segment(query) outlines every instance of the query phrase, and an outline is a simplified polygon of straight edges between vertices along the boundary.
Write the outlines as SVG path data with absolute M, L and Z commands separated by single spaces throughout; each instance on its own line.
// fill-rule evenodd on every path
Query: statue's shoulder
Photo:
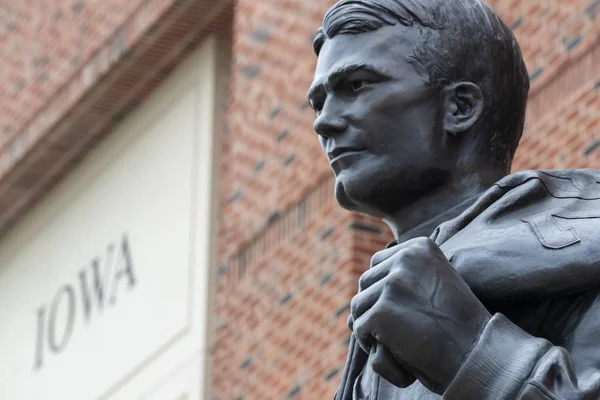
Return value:
M 504 178 L 489 192 L 495 195 L 490 197 L 485 207 L 480 207 L 483 211 L 477 216 L 480 224 L 472 224 L 472 228 L 483 231 L 488 228 L 496 229 L 499 227 L 506 230 L 506 236 L 516 237 L 519 230 L 525 233 L 521 239 L 524 243 L 534 236 L 546 249 L 562 249 L 583 241 L 588 244 L 595 243 L 600 233 L 600 171 L 593 169 L 520 171 Z M 522 223 L 527 223 L 531 229 L 524 229 Z M 535 233 L 531 237 L 528 232 Z
M 531 237 L 527 234 L 530 230 L 523 228 L 525 223 L 529 224 L 544 247 L 554 248 L 563 247 L 577 242 L 571 227 L 574 223 L 585 224 L 585 229 L 597 236 L 600 235 L 600 171 L 593 169 L 570 170 L 519 171 L 503 178 L 487 191 L 468 209 L 456 218 L 441 225 L 432 236 L 439 243 L 443 243 L 460 232 L 460 236 L 476 236 L 504 232 L 505 237 L 515 237 L 517 231 L 525 233 L 524 241 Z
M 507 176 L 496 183 L 496 186 L 505 189 L 513 189 L 525 185 L 531 181 L 536 181 L 538 185 L 543 185 L 550 195 L 557 198 L 579 198 L 583 200 L 595 200 L 600 199 L 600 170 L 592 169 L 574 169 L 572 170 L 531 170 L 519 171 Z
M 438 227 L 434 238 L 455 267 L 480 299 L 493 302 L 502 301 L 507 298 L 517 299 L 544 298 L 561 295 L 593 285 L 600 285 L 600 247 L 597 242 L 600 235 L 600 171 L 591 169 L 571 170 L 519 171 L 502 179 L 479 198 L 473 206 L 458 217 Z

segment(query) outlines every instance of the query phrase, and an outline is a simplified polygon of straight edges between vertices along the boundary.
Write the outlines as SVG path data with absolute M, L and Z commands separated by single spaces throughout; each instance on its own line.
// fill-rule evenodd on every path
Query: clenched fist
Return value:
M 411 383 L 411 375 L 420 380 L 422 384 L 435 393 L 442 394 L 455 376 L 477 341 L 491 315 L 476 297 L 436 244 L 428 238 L 417 238 L 377 253 L 371 259 L 371 267 L 359 280 L 359 292 L 352 300 L 349 324 L 353 330 L 361 347 L 370 354 L 373 370 L 397 386 L 405 386 Z

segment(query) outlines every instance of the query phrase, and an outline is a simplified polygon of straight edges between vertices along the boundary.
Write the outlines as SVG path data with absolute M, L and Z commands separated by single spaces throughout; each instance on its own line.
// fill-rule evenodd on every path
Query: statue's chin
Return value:
M 341 207 L 347 210 L 352 211 L 357 211 L 356 208 L 357 206 L 352 200 L 349 196 L 345 186 L 343 182 L 336 178 L 335 187 L 335 196 L 337 201 Z
M 364 184 L 362 185 L 358 182 L 349 182 L 338 178 L 335 184 L 335 196 L 338 203 L 341 207 L 351 212 L 367 215 L 376 218 L 383 218 L 383 213 L 379 212 L 376 207 L 374 207 L 369 200 L 368 186 Z

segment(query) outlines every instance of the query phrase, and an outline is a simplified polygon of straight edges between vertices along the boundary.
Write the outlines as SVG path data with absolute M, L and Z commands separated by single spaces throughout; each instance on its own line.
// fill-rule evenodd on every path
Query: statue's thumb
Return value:
M 406 388 L 415 382 L 416 378 L 405 370 L 396 360 L 390 351 L 380 343 L 376 343 L 371 349 L 371 365 L 374 371 L 383 378 L 392 384 L 400 388 Z

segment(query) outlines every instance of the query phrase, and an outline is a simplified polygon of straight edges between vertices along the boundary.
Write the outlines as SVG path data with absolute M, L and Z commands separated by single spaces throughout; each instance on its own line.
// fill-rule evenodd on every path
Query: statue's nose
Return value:
M 322 110 L 314 123 L 314 129 L 317 134 L 324 137 L 329 137 L 344 132 L 348 127 L 347 123 L 341 112 L 334 107 L 326 105 Z

